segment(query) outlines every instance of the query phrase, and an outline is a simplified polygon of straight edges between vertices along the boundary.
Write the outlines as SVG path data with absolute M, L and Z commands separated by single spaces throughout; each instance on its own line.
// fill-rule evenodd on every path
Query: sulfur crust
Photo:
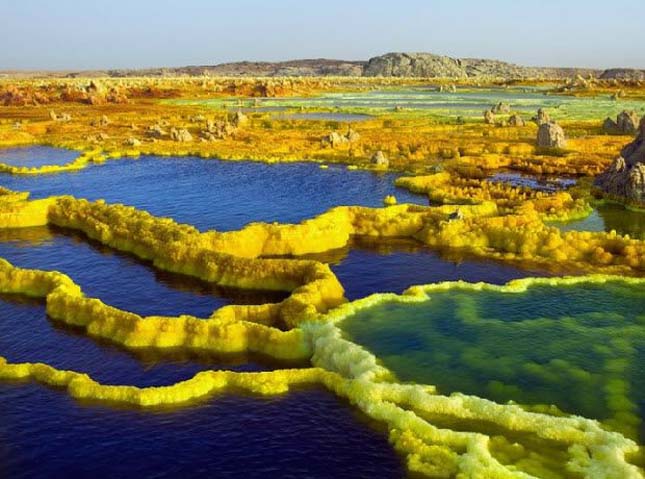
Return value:
M 290 386 L 300 384 L 320 384 L 342 397 L 346 398 L 370 417 L 386 423 L 391 431 L 390 439 L 398 451 L 406 456 L 409 469 L 428 477 L 445 477 L 457 473 L 457 477 L 498 477 L 521 478 L 535 477 L 512 465 L 501 464 L 491 453 L 489 446 L 490 438 L 484 434 L 437 428 L 423 418 L 423 414 L 429 413 L 493 423 L 512 431 L 531 433 L 544 440 L 558 443 L 569 452 L 567 470 L 592 478 L 643 478 L 638 469 L 625 461 L 625 454 L 635 453 L 637 445 L 619 434 L 603 430 L 597 422 L 579 417 L 554 417 L 525 411 L 517 406 L 496 404 L 478 397 L 458 395 L 448 397 L 435 395 L 431 388 L 418 385 L 405 385 L 344 377 L 337 373 L 320 368 L 275 371 L 262 373 L 240 373 L 228 371 L 208 371 L 197 373 L 193 378 L 170 386 L 142 388 L 131 386 L 108 386 L 99 384 L 87 375 L 71 371 L 62 371 L 40 363 L 10 364 L 0 357 L 0 377 L 7 379 L 31 379 L 47 385 L 66 388 L 71 397 L 143 407 L 178 405 L 204 399 L 227 388 L 237 388 L 260 394 L 279 394 L 288 391 Z
M 107 339 L 130 348 L 182 348 L 226 353 L 250 351 L 261 353 L 284 359 L 302 359 L 308 357 L 309 351 L 300 331 L 296 329 L 284 331 L 261 323 L 270 316 L 276 306 L 270 304 L 255 306 L 227 306 L 217 310 L 208 320 L 190 316 L 168 317 L 158 316 L 144 317 L 109 306 L 97 299 L 86 297 L 78 286 L 67 276 L 61 273 L 17 268 L 0 258 L 0 292 L 46 298 L 46 312 L 53 318 L 70 325 L 81 327 L 90 335 Z
M 377 294 L 341 306 L 329 312 L 318 321 L 305 323 L 300 326 L 311 338 L 314 353 L 312 357 L 313 364 L 363 382 L 370 382 L 383 387 L 386 401 L 401 405 L 405 404 L 422 417 L 426 414 L 498 425 L 509 431 L 534 434 L 542 439 L 566 445 L 569 456 L 566 467 L 568 471 L 578 473 L 583 477 L 643 477 L 641 470 L 624 462 L 624 454 L 638 454 L 638 447 L 633 443 L 620 451 L 612 449 L 619 443 L 626 445 L 631 442 L 618 433 L 605 431 L 598 422 L 577 416 L 562 417 L 530 412 L 512 404 L 502 405 L 474 396 L 455 394 L 448 397 L 436 394 L 432 386 L 413 386 L 395 385 L 396 379 L 368 351 L 346 339 L 335 325 L 356 312 L 384 302 L 422 302 L 432 298 L 432 293 L 457 289 L 476 291 L 493 291 L 510 294 L 521 294 L 534 286 L 570 286 L 578 284 L 603 284 L 609 282 L 623 282 L 634 285 L 645 285 L 645 278 L 624 278 L 607 275 L 591 275 L 579 277 L 545 278 L 527 278 L 512 281 L 502 286 L 484 283 L 446 282 L 409 288 L 401 295 L 389 294 Z M 420 462 L 427 447 L 431 456 L 450 458 L 455 451 L 443 455 L 432 449 L 434 441 L 422 441 L 414 428 L 396 428 L 391 438 L 396 448 L 410 447 L 415 451 L 407 457 L 410 470 L 427 474 L 431 477 L 445 477 L 436 473 L 436 465 L 432 462 L 426 470 Z M 490 475 L 481 477 L 526 477 L 501 475 L 499 470 Z M 472 470 L 472 474 L 483 473 L 479 462 Z M 446 466 L 443 474 L 450 477 L 451 466 Z
M 0 162 L 0 173 L 8 173 L 14 175 L 39 175 L 64 172 L 69 171 L 74 171 L 84 169 L 92 163 L 100 163 L 106 160 L 100 149 L 95 149 L 84 152 L 72 161 L 62 165 L 44 165 L 37 167 L 16 166 Z
M 529 449 L 518 459 L 509 459 L 513 444 L 501 443 L 485 433 L 435 427 L 429 417 L 470 421 L 482 425 L 478 430 L 492 424 L 507 431 L 535 436 L 537 441 L 560 444 L 566 455 L 565 472 L 591 478 L 643 478 L 642 472 L 625 458 L 638 452 L 638 447 L 632 440 L 603 428 L 598 422 L 575 416 L 559 417 L 527 411 L 512 404 L 501 405 L 475 396 L 437 394 L 434 386 L 401 384 L 370 352 L 344 338 L 336 323 L 355 311 L 383 301 L 424 302 L 432 292 L 457 288 L 521 293 L 536 283 L 560 286 L 578 283 L 616 281 L 615 277 L 601 274 L 582 277 L 515 280 L 503 286 L 457 282 L 411 287 L 403 295 L 379 294 L 351 303 L 345 303 L 342 287 L 328 266 L 315 261 L 265 257 L 325 251 L 347 244 L 353 234 L 380 237 L 408 236 L 434 246 L 468 250 L 483 257 L 524 258 L 551 261 L 563 251 L 564 259 L 594 271 L 642 271 L 643 242 L 611 234 L 564 234 L 544 225 L 538 213 L 527 208 L 523 214 L 500 216 L 496 205 L 491 202 L 462 206 L 425 207 L 410 205 L 394 205 L 384 208 L 338 207 L 298 225 L 252 224 L 237 232 L 205 232 L 128 207 L 61 197 L 30 203 L 24 194 L 7 192 L 3 201 L 11 207 L 0 215 L 2 227 L 27 226 L 36 218 L 48 224 L 79 230 L 102 243 L 153 261 L 156 267 L 199 277 L 220 284 L 246 288 L 267 287 L 291 292 L 291 296 L 277 305 L 227 306 L 202 319 L 189 316 L 144 318 L 86 297 L 72 279 L 60 273 L 20 269 L 0 260 L 0 292 L 44 297 L 50 317 L 84 328 L 90 335 L 105 338 L 130 348 L 143 347 L 201 349 L 221 352 L 254 351 L 285 359 L 311 358 L 313 368 L 262 373 L 202 372 L 189 380 L 159 389 L 101 385 L 82 373 L 61 371 L 44 364 L 10 364 L 0 359 L 0 377 L 7 379 L 32 379 L 48 385 L 66 388 L 72 397 L 147 407 L 188 403 L 232 387 L 262 394 L 281 394 L 296 384 L 319 384 L 345 398 L 370 417 L 389 426 L 391 443 L 406 459 L 409 470 L 428 477 L 544 477 L 555 474 L 547 452 Z M 593 249 L 602 246 L 612 250 L 612 259 L 598 264 L 590 260 Z M 581 237 L 590 244 L 574 255 L 567 241 Z M 458 208 L 463 218 L 448 219 Z M 505 242 L 517 240 L 518 252 Z M 628 283 L 639 284 L 643 279 L 625 278 Z
M 170 219 L 158 218 L 130 207 L 78 200 L 71 197 L 58 197 L 51 205 L 43 204 L 41 208 L 48 208 L 48 223 L 82 231 L 90 237 L 111 246 L 154 261 L 156 266 L 232 286 L 253 287 L 262 282 L 265 288 L 290 290 L 305 280 L 316 284 L 319 291 L 334 292 L 336 296 L 328 306 L 335 306 L 342 296 L 341 287 L 325 266 L 304 261 L 265 260 L 262 256 L 300 255 L 325 251 L 345 246 L 353 235 L 380 237 L 409 237 L 436 248 L 457 250 L 481 257 L 548 264 L 556 262 L 563 267 L 586 271 L 632 274 L 645 269 L 645 242 L 615 233 L 575 231 L 563 232 L 555 227 L 546 225 L 534 203 L 526 202 L 513 214 L 499 215 L 496 205 L 490 201 L 474 205 L 449 205 L 430 207 L 401 204 L 384 208 L 350 207 L 344 206 L 333 208 L 317 217 L 295 225 L 253 223 L 238 231 L 201 233 L 191 226 L 177 224 Z M 257 278 L 237 274 L 232 270 L 246 271 L 254 269 Z M 462 214 L 462 219 L 449 220 L 449 216 L 457 210 Z M 297 292 L 304 295 L 313 294 L 313 288 Z M 16 227 L 20 220 L 12 216 L 11 225 Z M 323 298 L 319 298 L 316 307 L 325 307 Z M 25 214 L 25 225 L 32 220 Z M 262 264 L 262 268 L 252 268 L 254 264 Z M 243 259 L 263 260 L 255 263 Z M 136 231 L 131 238 L 128 231 Z M 215 264 L 223 265 L 218 271 Z

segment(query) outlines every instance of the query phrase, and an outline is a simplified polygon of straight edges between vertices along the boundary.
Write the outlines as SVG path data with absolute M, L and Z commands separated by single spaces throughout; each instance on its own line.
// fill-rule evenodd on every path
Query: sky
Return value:
M 213 64 L 231 61 L 271 61 L 304 58 L 326 58 L 362 60 L 392 51 L 427 52 L 459 57 L 493 58 L 529 66 L 628 67 L 645 68 L 643 29 L 645 6 L 642 0 L 483 0 L 326 0 L 322 1 L 290 0 L 89 0 L 0 0 L 0 70 L 21 69 L 59 70 L 73 69 L 132 68 Z

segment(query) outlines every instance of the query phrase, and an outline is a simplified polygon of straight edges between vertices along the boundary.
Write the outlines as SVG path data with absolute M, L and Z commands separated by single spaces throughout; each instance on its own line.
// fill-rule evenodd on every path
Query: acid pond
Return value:
M 236 230 L 253 221 L 293 223 L 315 216 L 334 206 L 345 205 L 382 206 L 384 196 L 395 195 L 401 204 L 406 202 L 427 204 L 427 198 L 393 186 L 396 174 L 365 171 L 349 171 L 343 166 L 330 165 L 328 169 L 322 169 L 315 163 L 291 163 L 273 164 L 245 161 L 206 160 L 192 157 L 172 158 L 147 156 L 137 160 L 127 159 L 109 161 L 101 165 L 94 165 L 80 171 L 48 175 L 26 176 L 0 175 L 0 185 L 15 190 L 32 192 L 32 199 L 67 194 L 92 200 L 103 199 L 110 203 L 122 203 L 146 210 L 153 215 L 171 217 L 179 222 L 191 224 L 199 229 Z
M 148 477 L 163 478 L 238 477 L 242 472 L 245 478 L 352 478 L 361 477 L 400 478 L 405 476 L 405 469 L 383 435 L 376 434 L 367 422 L 344 402 L 335 398 L 331 393 L 317 389 L 293 391 L 286 395 L 262 398 L 239 395 L 223 395 L 203 404 L 171 411 L 116 410 L 105 406 L 77 403 L 64 394 L 32 384 L 1 383 L 2 408 L 0 463 L 0 476 L 19 479 L 38 477 L 58 478 L 77 477 Z
M 630 235 L 630 237 L 637 239 L 645 239 L 645 212 L 630 210 L 621 205 L 612 203 L 607 203 L 596 206 L 590 215 L 583 219 L 567 223 L 553 223 L 563 231 L 602 231 L 609 232 L 613 230 L 622 235 Z
M 538 108 L 546 108 L 554 119 L 580 119 L 614 117 L 623 110 L 633 110 L 640 114 L 645 113 L 645 102 L 632 100 L 613 101 L 608 95 L 595 97 L 578 97 L 551 95 L 544 89 L 522 87 L 498 88 L 457 88 L 456 92 L 439 91 L 438 87 L 432 88 L 398 88 L 352 93 L 329 93 L 311 97 L 283 97 L 258 99 L 262 108 L 307 109 L 322 109 L 345 113 L 369 113 L 391 112 L 397 110 L 417 112 L 424 115 L 431 114 L 435 116 L 452 116 L 456 115 L 481 119 L 483 111 L 501 102 L 508 103 L 513 111 L 533 116 Z M 166 103 L 203 105 L 218 109 L 225 108 L 233 109 L 239 106 L 238 100 L 219 99 L 197 100 L 170 100 Z
M 430 291 L 428 300 L 415 303 L 389 301 L 361 310 L 345 319 L 341 325 L 351 339 L 368 348 L 404 381 L 436 385 L 441 393 L 460 392 L 477 395 L 503 402 L 511 400 L 526 405 L 555 405 L 563 411 L 598 419 L 631 436 L 645 437 L 641 419 L 645 411 L 645 372 L 642 367 L 645 357 L 645 297 L 640 286 L 616 282 L 599 285 L 583 283 L 571 286 L 532 286 L 523 293 L 459 286 L 443 290 Z
M 638 365 L 645 359 L 645 298 L 632 286 L 614 282 L 600 286 L 533 287 L 523 294 L 464 288 L 432 293 L 429 302 L 410 304 L 391 301 L 357 312 L 341 324 L 351 337 L 377 354 L 402 380 L 436 384 L 441 392 L 459 391 L 529 405 L 554 404 L 562 410 L 604 420 L 607 424 L 632 436 L 641 435 L 645 378 Z M 230 392 L 200 403 L 173 410 L 142 411 L 75 402 L 64 392 L 24 382 L 0 382 L 0 477 L 56 477 L 85 476 L 97 472 L 110 477 L 173 477 L 245 475 L 251 477 L 404 477 L 405 468 L 387 441 L 386 434 L 345 402 L 318 388 L 297 388 L 284 396 L 260 397 Z M 252 221 L 299 222 L 340 204 L 381 206 L 384 195 L 394 194 L 400 202 L 426 203 L 426 198 L 392 186 L 397 175 L 348 170 L 334 164 L 325 170 L 311 163 L 275 164 L 178 158 L 144 157 L 138 160 L 115 160 L 76 172 L 32 177 L 0 175 L 0 186 L 31 192 L 34 199 L 61 194 L 128 204 L 205 229 L 235 230 Z M 62 229 L 42 227 L 3 231 L 0 235 L 0 256 L 21 267 L 62 271 L 76 281 L 87 295 L 123 309 L 145 315 L 193 315 L 204 318 L 225 304 L 255 304 L 281 301 L 283 294 L 215 287 L 208 283 L 156 270 L 147 263 Z M 48 319 L 43 302 L 14 295 L 0 295 L 0 354 L 12 362 L 44 362 L 58 368 L 85 372 L 104 384 L 169 385 L 210 369 L 253 371 L 302 366 L 248 354 L 218 356 L 179 352 L 128 351 Z M 310 257 L 329 263 L 345 288 L 349 300 L 384 291 L 400 292 L 412 284 L 460 279 L 501 284 L 515 278 L 545 274 L 507 264 L 439 254 L 410 241 L 375 242 L 356 237 L 347 248 Z
M 475 282 L 480 281 L 495 284 L 502 284 L 514 279 L 529 276 L 545 276 L 545 271 L 484 259 L 436 252 L 413 240 L 400 239 L 378 240 L 367 237 L 354 237 L 347 247 L 321 254 L 309 255 L 304 257 L 328 263 L 345 288 L 345 294 L 348 299 L 353 300 L 381 292 L 401 293 L 413 284 L 458 280 Z
M 27 147 L 18 147 L 14 148 L 0 149 L 0 164 L 4 164 L 12 166 L 39 167 L 47 165 L 63 165 L 71 162 L 81 154 L 76 151 L 59 148 L 55 148 L 44 146 L 29 146 Z

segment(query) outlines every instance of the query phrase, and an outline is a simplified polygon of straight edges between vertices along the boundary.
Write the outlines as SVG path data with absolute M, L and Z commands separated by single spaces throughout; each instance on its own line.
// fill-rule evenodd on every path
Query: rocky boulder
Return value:
M 541 148 L 564 148 L 566 145 L 566 140 L 564 132 L 561 126 L 554 122 L 550 122 L 546 123 L 542 123 L 538 129 L 537 140 L 537 146 Z
M 347 133 L 345 136 L 349 142 L 354 142 L 359 140 L 360 138 L 360 134 L 351 128 L 349 128 Z
M 538 108 L 537 114 L 533 119 L 538 125 L 542 125 L 541 124 L 550 122 L 550 117 L 547 111 L 542 108 Z
M 603 193 L 615 199 L 640 206 L 645 206 L 645 116 L 641 119 L 636 138 L 621 150 L 621 156 L 614 160 L 611 166 L 596 178 L 594 185 Z
M 613 133 L 618 131 L 618 126 L 616 122 L 612 119 L 608 117 L 604 120 L 602 127 L 604 131 L 608 133 Z
M 525 122 L 524 120 L 521 116 L 517 114 L 514 114 L 509 117 L 508 121 L 508 125 L 513 126 L 519 126 L 517 127 L 525 126 Z
M 50 110 L 49 113 L 49 118 L 53 121 L 60 121 L 65 122 L 73 120 L 71 114 L 67 113 L 63 113 L 57 114 L 54 110 Z
M 500 113 L 505 114 L 510 113 L 511 109 L 510 105 L 507 103 L 503 102 L 499 102 L 491 108 L 491 111 L 496 114 Z
M 323 146 L 330 146 L 333 148 L 337 147 L 348 142 L 347 138 L 339 133 L 334 131 L 323 137 L 322 142 Z
M 247 123 L 248 123 L 249 119 L 242 111 L 238 110 L 234 115 L 231 121 L 231 122 L 235 127 L 239 127 Z
M 141 141 L 134 137 L 130 137 L 124 141 L 124 145 L 129 146 L 135 147 L 141 145 Z
M 147 136 L 152 138 L 159 139 L 163 138 L 167 133 L 160 125 L 156 124 L 154 125 L 149 127 L 146 133 Z
M 192 135 L 185 129 L 180 129 L 172 128 L 170 131 L 170 136 L 173 141 L 182 142 L 191 142 L 193 139 Z
M 343 135 L 335 131 L 330 133 L 323 137 L 322 141 L 323 146 L 330 146 L 333 148 L 347 143 L 351 143 L 359 140 L 360 136 L 357 132 L 350 128 L 349 127 L 347 134 Z
M 205 129 L 202 133 L 202 137 L 208 140 L 221 139 L 227 138 L 231 136 L 236 132 L 237 128 L 233 125 L 227 121 L 217 120 L 207 120 Z
M 618 130 L 622 133 L 627 134 L 635 134 L 638 128 L 639 123 L 639 119 L 635 111 L 628 111 L 624 110 L 617 116 L 617 120 L 616 122 Z
M 487 124 L 494 124 L 495 122 L 495 114 L 490 110 L 485 110 L 483 114 L 484 116 L 484 123 Z
M 632 135 L 637 132 L 639 121 L 637 114 L 633 111 L 623 110 L 617 117 L 616 121 L 607 117 L 603 123 L 603 129 L 606 133 L 621 134 Z
M 637 163 L 645 163 L 645 115 L 640 121 L 637 134 L 635 140 L 624 147 L 621 151 L 621 155 L 627 162 L 630 166 Z
M 371 164 L 377 167 L 382 168 L 387 168 L 389 165 L 389 161 L 382 151 L 378 150 L 379 151 L 375 152 L 371 158 Z

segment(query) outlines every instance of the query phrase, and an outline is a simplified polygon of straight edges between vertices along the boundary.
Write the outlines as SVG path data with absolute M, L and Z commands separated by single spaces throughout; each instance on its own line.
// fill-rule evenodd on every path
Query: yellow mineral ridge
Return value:
M 9 227 L 50 224 L 80 231 L 108 246 L 154 261 L 156 267 L 195 276 L 211 282 L 244 288 L 269 288 L 289 291 L 291 295 L 281 303 L 252 306 L 224 306 L 207 318 L 140 316 L 87 297 L 72 279 L 61 273 L 17 268 L 0 260 L 0 292 L 45 298 L 47 312 L 52 318 L 83 328 L 89 335 L 104 338 L 128 348 L 179 348 L 225 352 L 253 351 L 284 359 L 310 359 L 314 367 L 257 373 L 202 371 L 190 379 L 170 386 L 145 388 L 101 385 L 83 373 L 57 370 L 45 364 L 0 362 L 0 377 L 7 379 L 31 379 L 47 385 L 66 388 L 72 397 L 145 407 L 183 404 L 202 399 L 230 387 L 261 394 L 281 394 L 296 384 L 318 384 L 343 397 L 373 419 L 387 424 L 393 446 L 405 457 L 410 471 L 428 477 L 550 477 L 643 478 L 642 470 L 631 462 L 641 451 L 635 442 L 587 418 L 531 412 L 513 404 L 502 405 L 482 398 L 458 394 L 440 396 L 432 385 L 400 384 L 372 353 L 344 338 L 336 323 L 358 310 L 383 301 L 424 301 L 434 291 L 458 287 L 521 293 L 534 284 L 564 285 L 579 282 L 616 281 L 615 277 L 604 275 L 512 281 L 503 287 L 484 284 L 444 283 L 411 288 L 402 295 L 381 294 L 347 304 L 342 287 L 327 265 L 291 257 L 345 246 L 353 234 L 380 237 L 411 237 L 436 247 L 464 249 L 484 257 L 570 262 L 587 271 L 635 273 L 643 270 L 643 242 L 609 233 L 564 233 L 543 223 L 539 210 L 522 206 L 516 214 L 500 215 L 496 203 L 436 206 L 394 205 L 383 208 L 339 207 L 296 225 L 254 223 L 234 232 L 203 231 L 129 207 L 63 197 L 29 201 L 26 194 L 2 190 L 0 226 Z M 645 279 L 624 278 L 639 285 Z
M 388 427 L 391 444 L 405 458 L 410 473 L 432 478 L 643 478 L 643 450 L 632 440 L 590 419 L 539 412 L 463 394 L 440 395 L 432 385 L 402 384 L 370 352 L 346 338 L 336 324 L 358 310 L 384 301 L 423 302 L 436 291 L 464 288 L 520 293 L 536 283 L 562 286 L 576 282 L 618 281 L 612 274 L 639 284 L 645 268 L 645 242 L 612 232 L 563 232 L 545 222 L 583 218 L 591 212 L 591 177 L 606 169 L 630 137 L 605 133 L 591 103 L 587 114 L 562 118 L 568 149 L 545 153 L 534 146 L 538 125 L 528 121 L 512 126 L 501 114 L 499 124 L 485 124 L 482 118 L 457 121 L 407 109 L 387 111 L 367 107 L 368 118 L 352 124 L 353 138 L 335 145 L 323 140 L 341 128 L 340 123 L 283 119 L 257 109 L 237 123 L 224 108 L 210 108 L 205 101 L 290 96 L 305 97 L 322 93 L 367 92 L 376 88 L 403 88 L 428 85 L 428 79 L 350 78 L 165 78 L 0 80 L 0 147 L 44 144 L 82 151 L 68 164 L 31 167 L 0 164 L 0 173 L 34 175 L 78 170 L 103 161 L 149 154 L 273 162 L 311 160 L 321 164 L 344 163 L 349 170 L 374 168 L 369 159 L 380 150 L 389 161 L 389 169 L 407 172 L 396 185 L 424 195 L 439 206 L 398 205 L 395 197 L 385 197 L 384 208 L 340 206 L 298 224 L 252 223 L 235 232 L 203 231 L 126 206 L 87 201 L 67 196 L 30 201 L 27 194 L 0 188 L 0 228 L 52 225 L 78 231 L 105 245 L 151 261 L 157 268 L 197 277 L 219 285 L 287 291 L 290 295 L 278 304 L 221 307 L 209 317 L 142 317 L 86 296 L 72 278 L 58 272 L 20 269 L 0 259 L 0 292 L 42 297 L 51 318 L 83 328 L 91 337 L 99 337 L 129 348 L 176 348 L 222 352 L 252 351 L 283 359 L 309 359 L 313 367 L 256 373 L 206 371 L 171 386 L 143 388 L 100 384 L 82 372 L 61 371 L 45 364 L 12 364 L 0 357 L 0 379 L 34 381 L 66 390 L 74 398 L 145 407 L 180 405 L 207 398 L 229 388 L 261 394 L 280 394 L 299 384 L 320 384 Z M 519 280 L 503 285 L 448 283 L 412 287 L 402 295 L 379 294 L 348 304 L 341 284 L 326 264 L 297 257 L 345 247 L 353 236 L 413 239 L 434 249 L 587 275 L 573 278 Z M 645 86 L 633 82 L 596 80 L 584 86 L 528 80 L 517 85 L 547 87 L 551 93 L 585 97 L 620 94 L 631 101 L 645 100 Z M 549 194 L 485 179 L 500 169 L 580 178 L 575 188 Z M 475 86 L 465 80 L 449 80 L 461 89 L 500 86 L 492 81 Z M 327 111 L 310 104 L 306 112 Z M 447 80 L 432 79 L 436 85 L 447 86 Z M 171 129 L 189 133 L 172 136 Z

